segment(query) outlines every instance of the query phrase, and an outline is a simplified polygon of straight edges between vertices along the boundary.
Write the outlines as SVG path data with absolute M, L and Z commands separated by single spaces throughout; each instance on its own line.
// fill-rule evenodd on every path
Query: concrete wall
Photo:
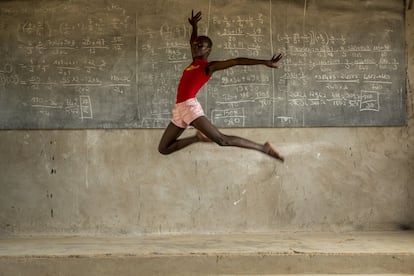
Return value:
M 412 88 L 414 81 L 414 11 L 410 9 L 407 13 L 408 89 L 409 122 L 407 127 L 379 128 L 244 129 L 230 129 L 225 132 L 250 138 L 257 141 L 270 141 L 287 157 L 284 165 L 259 153 L 239 149 L 223 148 L 209 144 L 195 145 L 170 156 L 163 156 L 157 153 L 157 144 L 163 130 L 98 130 L 54 131 L 0 131 L 0 234 L 131 234 L 154 233 L 270 232 L 288 230 L 316 231 L 321 230 L 343 231 L 352 230 L 392 230 L 414 226 L 414 123 L 413 112 L 414 98 Z

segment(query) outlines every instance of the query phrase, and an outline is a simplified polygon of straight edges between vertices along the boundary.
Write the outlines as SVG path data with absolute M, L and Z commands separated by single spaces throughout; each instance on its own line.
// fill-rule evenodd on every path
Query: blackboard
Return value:
M 404 1 L 388 0 L 365 1 L 357 0 L 183 0 L 49 0 L 45 1 L 0 1 L 0 129 L 144 128 L 164 128 L 169 122 L 181 71 L 192 61 L 188 44 L 191 28 L 187 21 L 192 9 L 202 11 L 203 18 L 199 25 L 199 33 L 210 36 L 214 44 L 210 60 L 225 59 L 239 56 L 266 59 L 279 52 L 284 52 L 286 56 L 279 69 L 273 70 L 264 66 L 240 66 L 216 73 L 198 96 L 209 119 L 219 127 L 395 126 L 406 124 L 406 66 L 404 26 Z

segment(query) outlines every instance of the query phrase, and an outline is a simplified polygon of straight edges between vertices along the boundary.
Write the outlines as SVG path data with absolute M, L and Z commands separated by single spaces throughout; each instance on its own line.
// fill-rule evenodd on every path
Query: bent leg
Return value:
M 284 158 L 268 143 L 263 144 L 259 144 L 250 140 L 241 137 L 235 136 L 226 135 L 220 132 L 207 118 L 203 116 L 198 118 L 191 123 L 194 127 L 200 131 L 205 135 L 211 140 L 221 146 L 231 146 L 243 148 L 256 150 L 264 153 L 283 162 Z
M 186 129 L 178 127 L 172 123 L 170 123 L 165 130 L 163 135 L 160 141 L 158 149 L 161 154 L 170 154 L 192 144 L 200 141 L 200 138 L 196 135 L 190 137 L 179 139 L 178 138 L 184 131 Z

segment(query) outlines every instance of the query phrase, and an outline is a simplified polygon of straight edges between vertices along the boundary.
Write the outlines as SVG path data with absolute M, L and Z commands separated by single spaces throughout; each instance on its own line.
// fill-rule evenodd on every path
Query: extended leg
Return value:
M 211 140 L 221 146 L 232 146 L 256 150 L 264 153 L 283 162 L 284 158 L 275 150 L 272 147 L 269 143 L 261 144 L 257 143 L 241 137 L 225 135 L 218 130 L 207 118 L 203 116 L 198 118 L 192 122 L 193 126 L 200 131 L 205 135 Z

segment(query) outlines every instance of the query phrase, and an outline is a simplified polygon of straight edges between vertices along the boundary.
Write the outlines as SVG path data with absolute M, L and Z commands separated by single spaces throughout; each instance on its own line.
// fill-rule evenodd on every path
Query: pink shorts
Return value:
M 181 128 L 188 128 L 189 125 L 196 119 L 202 116 L 205 116 L 204 112 L 201 105 L 200 104 L 196 98 L 192 98 L 183 102 L 175 104 L 175 105 L 172 112 L 173 114 L 171 121 L 173 124 Z

